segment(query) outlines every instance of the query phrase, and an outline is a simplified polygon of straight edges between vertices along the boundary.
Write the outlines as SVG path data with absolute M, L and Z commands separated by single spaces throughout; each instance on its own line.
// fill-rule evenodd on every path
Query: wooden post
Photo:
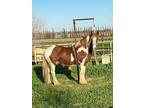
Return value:
M 36 65 L 37 63 L 37 56 L 36 52 L 37 54 L 36 46 L 34 46 L 34 57 L 35 61 L 34 59 L 35 63 Z
M 76 23 L 74 18 L 73 21 L 74 33 L 75 37 L 74 35 L 75 39 L 75 43 L 76 41 L 77 34 L 76 31 Z

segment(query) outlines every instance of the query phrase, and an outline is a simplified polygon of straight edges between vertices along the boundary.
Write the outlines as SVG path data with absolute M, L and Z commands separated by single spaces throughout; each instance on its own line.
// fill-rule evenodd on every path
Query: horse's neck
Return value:
M 87 48 L 86 47 L 85 43 L 86 45 L 85 41 L 86 42 L 85 38 L 82 39 L 76 42 L 74 46 L 75 46 L 76 50 L 77 49 L 81 47 Z

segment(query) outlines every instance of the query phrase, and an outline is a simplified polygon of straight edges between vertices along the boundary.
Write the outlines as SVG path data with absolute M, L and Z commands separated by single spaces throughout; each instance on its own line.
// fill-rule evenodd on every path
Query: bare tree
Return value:
M 42 38 L 44 35 L 41 34 L 45 33 L 46 29 L 46 25 L 43 20 L 39 17 L 35 15 L 33 15 L 32 20 L 32 29 L 33 39 Z

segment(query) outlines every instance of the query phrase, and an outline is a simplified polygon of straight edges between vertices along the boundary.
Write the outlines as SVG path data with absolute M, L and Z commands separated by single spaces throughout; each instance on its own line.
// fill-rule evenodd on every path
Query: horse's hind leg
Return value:
M 45 83 L 50 84 L 51 83 L 50 76 L 50 69 L 49 65 L 44 57 L 43 62 L 43 73 L 42 71 L 44 81 Z
M 51 61 L 50 65 L 51 69 L 51 73 L 53 80 L 53 84 L 55 85 L 59 85 L 60 84 L 57 79 L 55 73 L 55 66 Z

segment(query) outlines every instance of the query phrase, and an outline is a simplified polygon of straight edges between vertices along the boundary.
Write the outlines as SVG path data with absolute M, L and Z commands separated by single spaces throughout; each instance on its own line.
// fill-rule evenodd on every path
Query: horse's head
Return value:
M 92 49 L 93 51 L 96 47 L 96 45 L 98 41 L 99 32 L 97 31 L 92 31 L 91 34 L 88 35 L 83 37 L 81 40 L 75 43 L 75 48 L 83 47 L 87 49 L 87 47 L 92 54 Z
M 91 31 L 91 34 L 89 35 L 90 37 L 93 49 L 97 48 L 96 47 L 96 43 L 97 45 L 99 35 L 99 31 Z

